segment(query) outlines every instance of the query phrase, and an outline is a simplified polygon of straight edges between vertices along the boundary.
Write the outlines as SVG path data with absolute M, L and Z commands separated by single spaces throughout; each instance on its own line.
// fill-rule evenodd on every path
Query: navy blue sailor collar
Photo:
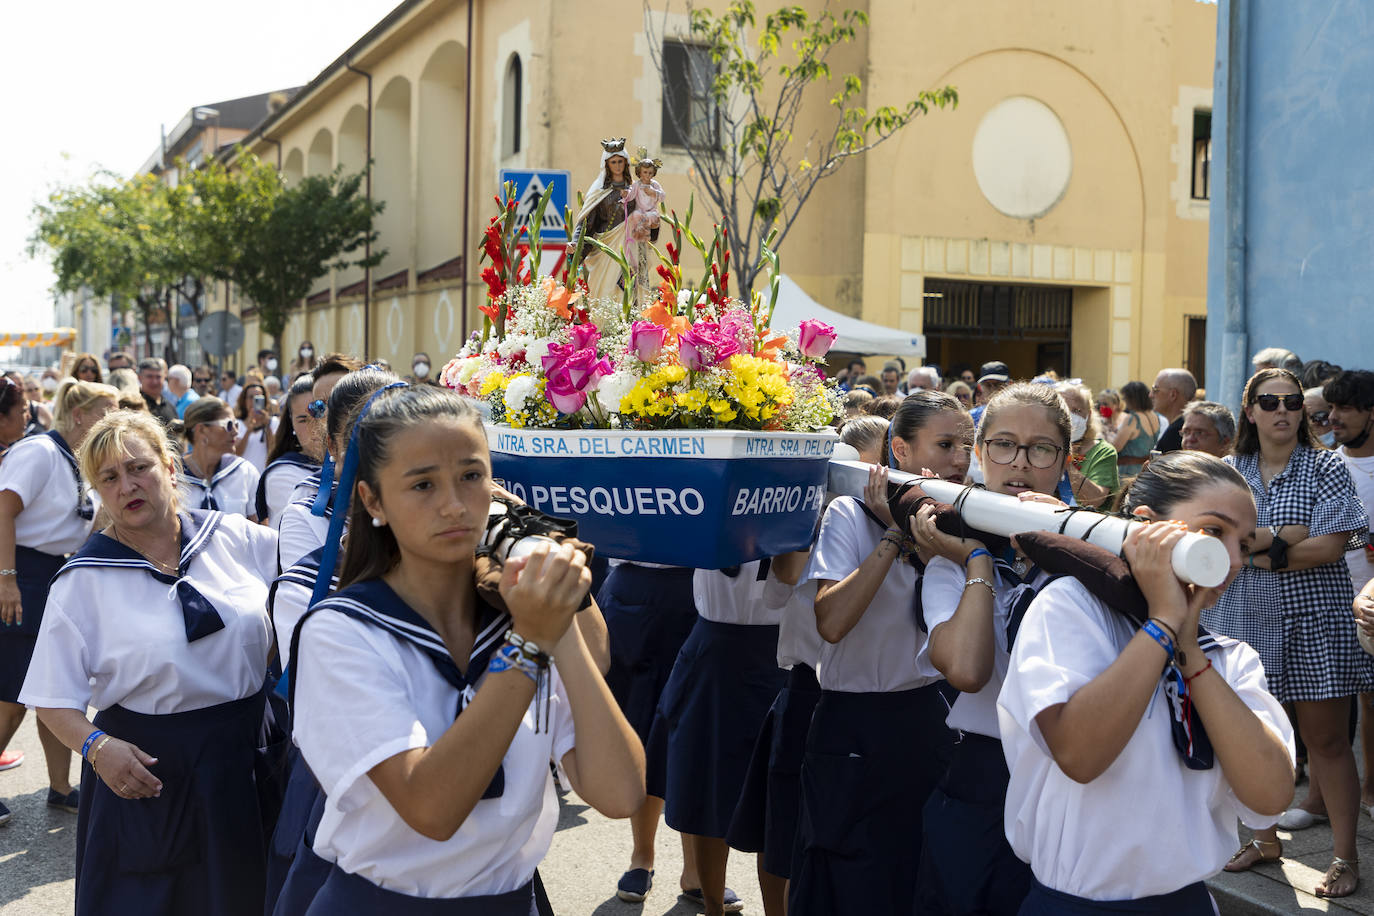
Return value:
M 315 492 L 315 496 L 303 496 L 293 501 L 308 508 L 314 516 L 332 518 L 337 494 L 338 482 L 333 473 L 333 464 L 327 461 L 321 470 L 305 479 L 298 487 L 311 487 Z M 327 472 L 328 488 L 324 487 Z
M 226 454 L 221 460 L 220 467 L 208 480 L 183 472 L 178 475 L 181 481 L 202 491 L 202 498 L 199 510 L 219 510 L 213 489 L 226 479 L 236 473 L 247 463 L 245 459 L 231 454 Z M 227 465 L 223 459 L 228 459 Z
M 177 576 L 161 571 L 139 552 L 102 532 L 94 533 L 55 575 L 54 580 L 70 570 L 84 568 L 123 569 L 142 569 L 160 583 L 174 587 L 182 611 L 187 641 L 192 642 L 224 629 L 226 624 L 215 606 L 186 579 L 190 563 L 208 546 L 224 515 L 217 511 L 187 510 L 179 513 L 181 550 Z
M 79 464 L 71 448 L 63 436 L 55 429 L 46 431 L 44 435 L 52 441 L 68 464 L 73 475 L 77 492 L 76 514 L 83 520 L 90 521 L 94 519 L 94 506 L 89 493 L 81 480 Z
M 383 630 L 423 651 L 444 680 L 459 692 L 455 720 L 475 695 L 474 685 L 486 670 L 492 654 L 501 646 L 511 625 L 510 613 L 494 608 L 477 595 L 477 616 L 474 641 L 465 672 L 461 671 L 437 631 L 384 581 L 378 578 L 354 583 L 315 604 L 293 633 L 293 661 L 299 658 L 299 635 L 308 616 L 319 611 L 332 610 Z M 502 797 L 504 790 L 504 766 L 500 765 L 480 798 L 487 799 Z

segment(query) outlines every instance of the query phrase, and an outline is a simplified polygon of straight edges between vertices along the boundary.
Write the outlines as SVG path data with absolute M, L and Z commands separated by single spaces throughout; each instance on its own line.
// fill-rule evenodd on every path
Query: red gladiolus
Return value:
M 666 243 L 666 247 L 670 260 L 675 264 L 679 261 L 679 252 L 671 241 Z

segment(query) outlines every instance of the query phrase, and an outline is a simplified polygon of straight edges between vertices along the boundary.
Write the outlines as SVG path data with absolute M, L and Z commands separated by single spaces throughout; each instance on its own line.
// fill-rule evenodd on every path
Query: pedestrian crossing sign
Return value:
M 514 184 L 517 203 L 516 217 L 518 226 L 523 226 L 532 231 L 535 227 L 529 224 L 540 200 L 548 187 L 553 189 L 549 202 L 544 211 L 540 229 L 542 242 L 565 242 L 568 238 L 568 228 L 565 224 L 565 209 L 570 203 L 570 172 L 562 170 L 502 169 L 500 173 L 500 185 L 503 189 L 507 182 Z

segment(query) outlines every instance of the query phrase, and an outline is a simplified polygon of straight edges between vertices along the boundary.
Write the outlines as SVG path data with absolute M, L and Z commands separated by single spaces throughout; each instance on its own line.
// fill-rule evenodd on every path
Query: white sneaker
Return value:
M 1315 814 L 1299 807 L 1287 809 L 1279 818 L 1277 824 L 1278 828 L 1292 831 L 1303 830 L 1311 827 L 1318 823 L 1328 822 L 1328 816 Z

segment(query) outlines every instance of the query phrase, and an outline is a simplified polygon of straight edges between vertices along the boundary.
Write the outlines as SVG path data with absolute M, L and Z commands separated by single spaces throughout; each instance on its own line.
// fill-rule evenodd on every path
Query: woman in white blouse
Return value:
M 215 916 L 256 916 L 262 912 L 265 849 L 253 764 L 263 722 L 265 672 L 273 638 L 265 607 L 268 583 L 275 569 L 275 533 L 238 515 L 179 509 L 176 487 L 177 455 L 160 424 L 147 414 L 118 410 L 97 423 L 80 450 L 81 467 L 100 496 L 111 523 L 65 564 L 53 582 L 32 663 L 20 697 L 65 745 L 85 758 L 76 850 L 76 913 L 211 914 Z M 88 705 L 98 710 L 93 723 L 85 717 Z
M 486 916 L 529 916 L 533 902 L 532 877 L 551 840 L 558 815 L 549 762 L 560 762 L 582 799 L 611 817 L 627 817 L 643 801 L 643 754 L 634 733 L 620 713 L 573 620 L 592 580 L 581 555 L 569 547 L 537 548 L 531 556 L 507 561 L 500 588 L 505 610 L 483 602 L 474 585 L 474 558 L 485 531 L 492 492 L 489 454 L 477 411 L 450 391 L 424 386 L 383 392 L 356 426 L 359 464 L 339 592 L 314 606 L 300 626 L 294 676 L 295 738 L 327 798 L 313 850 L 333 865 L 308 914 L 480 913 Z
M 55 429 L 20 440 L 8 452 L 0 469 L 0 747 L 1 754 L 23 720 L 25 706 L 17 702 L 43 618 L 50 580 L 65 561 L 65 557 L 83 544 L 89 535 L 96 507 L 87 493 L 73 453 L 102 415 L 116 407 L 118 392 L 108 385 L 70 380 L 56 392 Z M 37 729 L 47 762 L 49 780 L 48 805 L 75 813 L 80 795 L 69 783 L 70 753 L 40 719 Z M 11 819 L 9 809 L 0 802 L 0 825 Z
M 940 671 L 917 658 L 926 639 L 916 612 L 920 574 L 912 560 L 914 541 L 895 526 L 887 505 L 887 469 L 873 467 L 863 501 L 840 496 L 826 509 L 803 581 L 817 581 L 815 613 L 823 644 L 818 671 L 822 692 L 811 721 L 803 766 L 799 866 L 792 875 L 788 903 L 793 916 L 856 912 L 909 913 L 915 896 L 915 869 L 920 857 L 922 808 L 947 762 L 953 739 L 944 721 L 949 705 Z M 898 470 L 930 474 L 961 482 L 968 469 L 973 433 L 970 417 L 951 395 L 924 389 L 905 398 L 892 418 L 890 448 Z
M 181 501 L 188 508 L 219 511 L 244 516 L 251 521 L 258 521 L 256 497 L 260 474 L 255 465 L 233 453 L 238 424 L 228 406 L 217 398 L 206 396 L 187 406 L 183 420 L 172 424 L 172 432 L 183 437 L 189 448 L 182 461 L 182 469 L 178 476 Z
M 1149 618 L 1142 626 L 1106 604 L 1071 576 L 1052 581 L 1034 599 L 1020 627 L 998 704 L 1000 732 L 1010 772 L 1004 823 L 1012 849 L 1033 868 L 1035 882 L 1020 912 L 1024 915 L 1122 912 L 1209 916 L 1215 911 L 1203 881 L 1220 870 L 1237 843 L 1236 819 L 1263 828 L 1283 812 L 1293 793 L 1293 738 L 1287 716 L 1266 687 L 1263 666 L 1249 645 L 1201 631 L 1198 617 L 1225 588 L 1205 589 L 1182 584 L 1172 572 L 1171 549 L 1188 530 L 1218 537 L 1230 551 L 1232 579 L 1242 563 L 1256 524 L 1256 506 L 1244 479 L 1225 463 L 1199 452 L 1176 452 L 1150 462 L 1133 483 L 1122 509 L 1155 523 L 1132 532 L 1124 553 L 1147 602 Z

